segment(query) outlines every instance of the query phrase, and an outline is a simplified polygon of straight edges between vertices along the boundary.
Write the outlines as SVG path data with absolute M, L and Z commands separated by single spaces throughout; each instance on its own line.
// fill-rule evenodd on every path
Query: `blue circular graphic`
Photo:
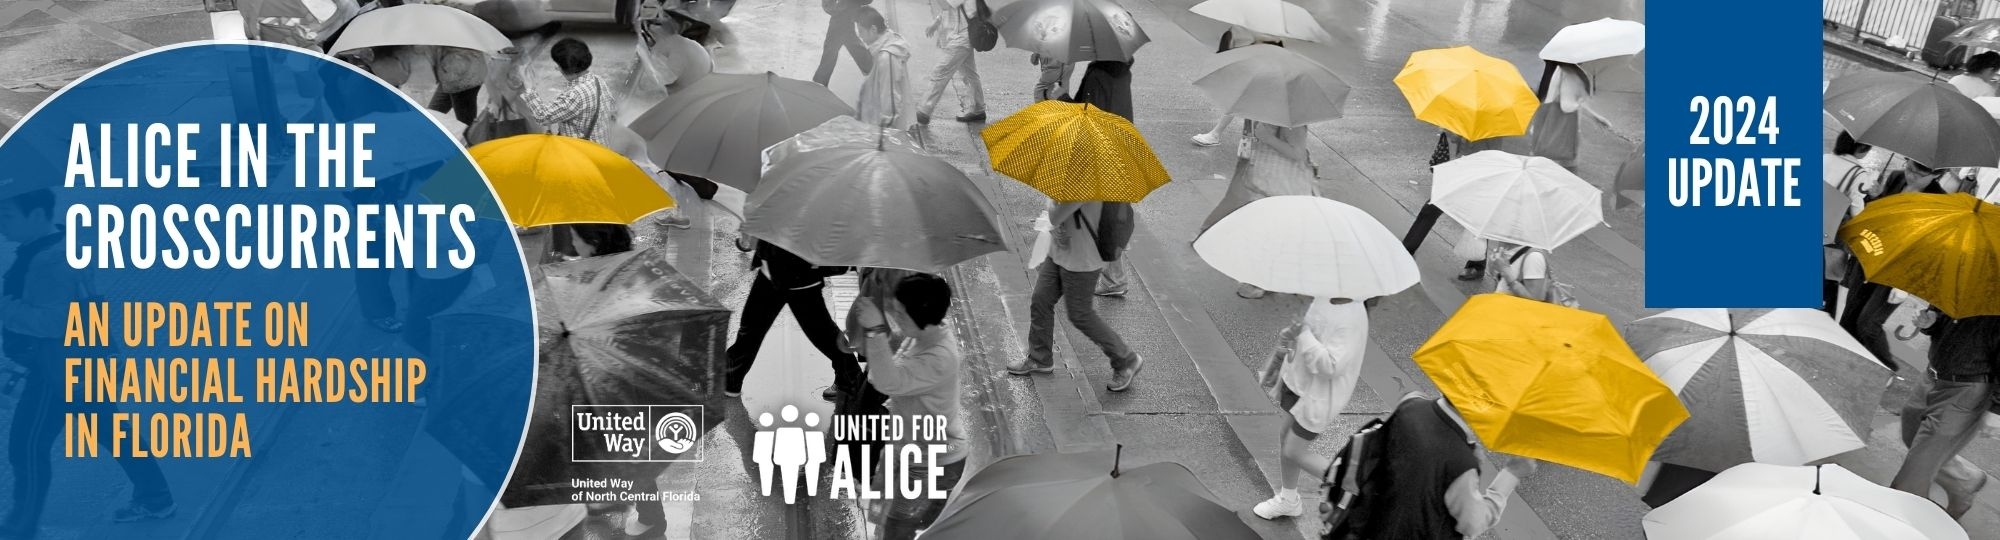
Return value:
M 117 62 L 70 85 L 22 122 L 0 146 L 0 341 L 17 384 L 0 401 L 10 445 L 0 537 L 111 538 L 168 537 L 301 538 L 345 537 L 463 538 L 472 532 L 503 485 L 522 437 L 534 383 L 535 335 L 530 295 L 518 245 L 492 194 L 462 148 L 419 106 L 371 77 L 324 56 L 272 45 L 211 42 L 156 49 Z

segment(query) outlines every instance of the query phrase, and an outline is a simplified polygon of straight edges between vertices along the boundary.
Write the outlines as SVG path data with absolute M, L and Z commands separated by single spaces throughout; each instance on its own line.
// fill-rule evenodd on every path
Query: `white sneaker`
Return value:
M 1220 143 L 1219 136 L 1212 133 L 1203 133 L 1192 136 L 1191 140 L 1195 145 L 1206 147 L 1218 146 Z
M 1273 520 L 1282 517 L 1297 517 L 1302 515 L 1303 511 L 1298 492 L 1291 489 L 1279 491 L 1272 499 L 1256 504 L 1252 511 L 1260 517 L 1269 520 Z

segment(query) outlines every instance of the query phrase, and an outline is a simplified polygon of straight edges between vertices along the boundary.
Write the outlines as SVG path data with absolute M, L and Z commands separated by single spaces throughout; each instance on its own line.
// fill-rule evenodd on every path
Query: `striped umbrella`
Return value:
M 1718 472 L 1746 462 L 1800 465 L 1865 446 L 1872 415 L 1892 375 L 1823 311 L 1807 309 L 1677 309 L 1635 321 L 1626 330 L 1628 342 L 1691 411 L 1691 418 L 1661 443 L 1654 460 Z

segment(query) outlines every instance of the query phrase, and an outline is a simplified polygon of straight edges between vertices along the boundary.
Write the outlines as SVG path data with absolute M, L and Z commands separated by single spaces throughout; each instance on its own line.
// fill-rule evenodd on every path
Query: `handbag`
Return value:
M 999 40 L 997 27 L 992 20 L 992 12 L 984 0 L 971 0 L 975 10 L 970 14 L 964 14 L 964 6 L 960 5 L 960 12 L 966 17 L 968 42 L 976 52 L 988 52 L 994 49 Z
M 1846 275 L 1846 258 L 1847 254 L 1844 248 L 1838 245 L 1827 245 L 1823 247 L 1824 252 L 1823 265 L 1823 279 L 1829 281 L 1843 281 Z
M 1037 269 L 1048 258 L 1052 242 L 1050 217 L 1045 209 L 1037 218 L 1034 224 L 1034 228 L 1037 232 L 1036 237 L 1032 245 L 1028 261 L 1028 269 Z
M 465 136 L 466 145 L 470 147 L 492 140 L 537 132 L 536 126 L 529 119 L 515 115 L 506 99 L 497 99 L 498 103 L 485 113 L 480 115 L 467 129 Z

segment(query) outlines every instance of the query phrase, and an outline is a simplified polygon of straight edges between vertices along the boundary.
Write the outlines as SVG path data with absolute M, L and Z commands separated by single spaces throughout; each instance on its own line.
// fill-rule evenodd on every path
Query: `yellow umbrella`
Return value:
M 1964 193 L 1946 195 L 1910 193 L 1889 196 L 1871 203 L 1839 230 L 1839 239 L 1853 251 L 1869 281 L 1900 289 L 1927 301 L 1953 319 L 1985 315 L 2000 315 L 2000 207 Z
M 554 135 L 531 134 L 498 139 L 474 146 L 469 151 L 494 188 L 513 223 L 525 227 L 577 223 L 629 224 L 648 214 L 674 206 L 674 201 L 661 187 L 631 160 L 608 148 L 586 140 Z
M 1525 134 L 1540 102 L 1514 65 L 1506 61 L 1488 56 L 1468 46 L 1423 50 L 1412 53 L 1403 69 L 1394 80 L 1419 120 L 1431 123 L 1473 141 L 1494 137 L 1516 136 Z
M 1463 416 L 1469 426 L 1491 450 L 1558 463 L 1636 483 L 1658 444 L 1690 415 L 1672 391 L 1630 349 L 1608 318 L 1599 314 L 1502 294 L 1484 294 L 1472 297 L 1414 354 L 1414 359 Z
M 1045 99 L 987 127 L 982 133 L 994 170 L 1028 184 L 1060 203 L 1094 201 L 1135 203 L 1171 179 L 1136 127 L 1121 116 L 1084 104 Z

